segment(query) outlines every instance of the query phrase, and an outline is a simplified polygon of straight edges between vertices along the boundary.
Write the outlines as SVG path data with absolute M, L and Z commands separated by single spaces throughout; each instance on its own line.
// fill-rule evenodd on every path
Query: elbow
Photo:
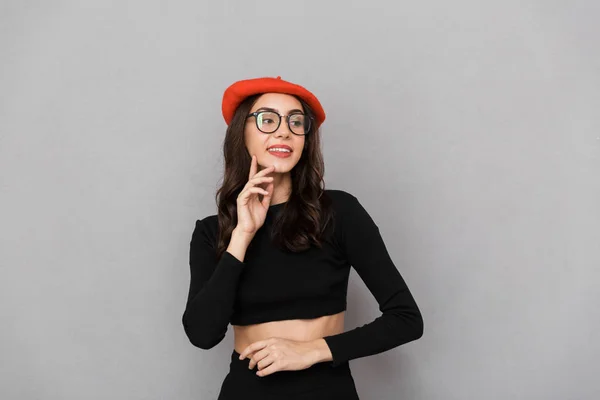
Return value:
M 414 328 L 414 340 L 420 339 L 423 335 L 424 331 L 424 324 L 422 316 L 420 311 L 415 319 Z
M 199 348 L 204 350 L 208 350 L 214 347 L 221 342 L 224 336 L 220 337 L 206 337 L 202 335 L 192 334 L 186 330 L 187 337 L 192 345 Z
M 419 308 L 415 306 L 411 314 L 410 322 L 411 320 L 411 326 L 412 340 L 420 339 L 423 335 L 424 331 L 424 324 L 422 314 L 419 309 Z
M 424 330 L 424 325 L 422 316 L 418 308 L 415 308 L 409 311 L 407 310 L 397 314 L 398 325 L 396 326 L 398 343 L 403 344 L 417 340 L 423 336 Z
M 187 335 L 191 344 L 199 348 L 204 350 L 208 350 L 214 347 L 219 343 L 221 342 L 222 338 L 220 339 L 208 340 Z
M 413 304 L 409 308 L 405 309 L 405 313 L 406 323 L 409 327 L 410 337 L 410 341 L 418 340 L 423 336 L 424 330 L 424 323 L 422 314 L 420 309 L 413 299 Z
M 185 313 L 182 319 L 182 321 L 185 333 L 189 340 L 192 345 L 201 349 L 208 350 L 214 347 L 218 344 L 223 340 L 225 336 L 225 332 L 216 332 L 212 333 L 207 329 L 202 329 L 202 327 L 194 327 L 190 325 L 186 318 Z

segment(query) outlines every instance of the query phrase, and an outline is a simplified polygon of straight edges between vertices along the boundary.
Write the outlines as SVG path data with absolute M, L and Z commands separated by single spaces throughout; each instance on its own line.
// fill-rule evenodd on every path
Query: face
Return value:
M 273 165 L 275 166 L 275 173 L 285 173 L 290 171 L 298 162 L 301 157 L 305 142 L 305 136 L 294 134 L 290 129 L 285 116 L 294 112 L 304 112 L 301 103 L 292 95 L 277 93 L 266 93 L 259 97 L 249 112 L 261 111 L 266 108 L 274 110 L 282 116 L 280 125 L 274 133 L 263 133 L 257 128 L 255 115 L 250 117 L 246 120 L 244 132 L 245 143 L 250 155 L 256 155 L 258 164 L 263 168 Z M 267 149 L 275 145 L 281 145 L 285 148 L 289 148 L 292 152 L 272 152 Z M 269 120 L 262 120 L 263 126 L 267 126 L 273 122 Z M 290 123 L 294 126 L 294 117 Z

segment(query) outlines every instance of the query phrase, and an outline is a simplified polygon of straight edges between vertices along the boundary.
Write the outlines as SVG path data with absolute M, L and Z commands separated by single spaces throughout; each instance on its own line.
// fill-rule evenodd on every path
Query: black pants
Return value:
M 336 367 L 331 367 L 331 362 L 325 362 L 317 363 L 304 370 L 286 371 L 278 371 L 262 377 L 255 375 L 258 370 L 256 365 L 251 371 L 248 367 L 250 359 L 239 360 L 239 353 L 234 349 L 231 355 L 230 369 L 223 382 L 217 400 L 248 400 L 257 399 L 280 400 L 359 400 L 355 385 L 348 362 L 342 364 Z

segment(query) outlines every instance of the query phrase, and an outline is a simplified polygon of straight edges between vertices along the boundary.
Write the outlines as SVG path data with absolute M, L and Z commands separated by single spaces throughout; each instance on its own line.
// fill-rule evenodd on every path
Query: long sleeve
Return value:
M 183 327 L 190 341 L 194 346 L 204 349 L 210 349 L 222 341 L 225 336 L 233 307 L 238 282 L 245 264 L 226 250 L 217 262 L 213 241 L 210 238 L 205 219 L 201 221 L 197 219 L 190 243 L 189 259 L 190 271 L 190 279 L 189 292 L 185 310 L 182 317 Z
M 403 278 L 395 266 L 389 255 L 377 225 L 355 196 L 345 192 L 342 210 L 342 246 L 349 262 L 357 272 L 377 301 L 382 315 L 371 322 L 351 330 L 324 338 L 329 347 L 333 357 L 333 367 L 349 360 L 380 353 L 419 338 L 423 335 L 423 320 L 419 309 Z

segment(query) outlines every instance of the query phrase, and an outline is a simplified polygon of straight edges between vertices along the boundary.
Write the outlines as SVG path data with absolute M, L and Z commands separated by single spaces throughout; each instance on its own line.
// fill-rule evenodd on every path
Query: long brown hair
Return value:
M 325 191 L 323 158 L 320 146 L 320 132 L 314 121 L 305 137 L 305 142 L 301 157 L 298 162 L 291 171 L 292 190 L 289 198 L 273 222 L 270 237 L 275 245 L 282 249 L 293 252 L 308 250 L 312 244 L 321 248 L 323 236 L 333 216 L 331 200 Z M 237 224 L 237 197 L 247 182 L 250 170 L 251 157 L 245 145 L 244 132 L 247 117 L 255 101 L 263 94 L 256 94 L 245 99 L 238 107 L 227 129 L 223 144 L 224 166 L 224 173 L 221 187 L 217 191 L 215 197 L 218 209 L 218 238 L 216 247 L 217 259 L 219 259 L 228 246 L 232 232 Z M 306 115 L 314 118 L 314 114 L 309 105 L 300 98 L 296 97 L 300 102 Z

